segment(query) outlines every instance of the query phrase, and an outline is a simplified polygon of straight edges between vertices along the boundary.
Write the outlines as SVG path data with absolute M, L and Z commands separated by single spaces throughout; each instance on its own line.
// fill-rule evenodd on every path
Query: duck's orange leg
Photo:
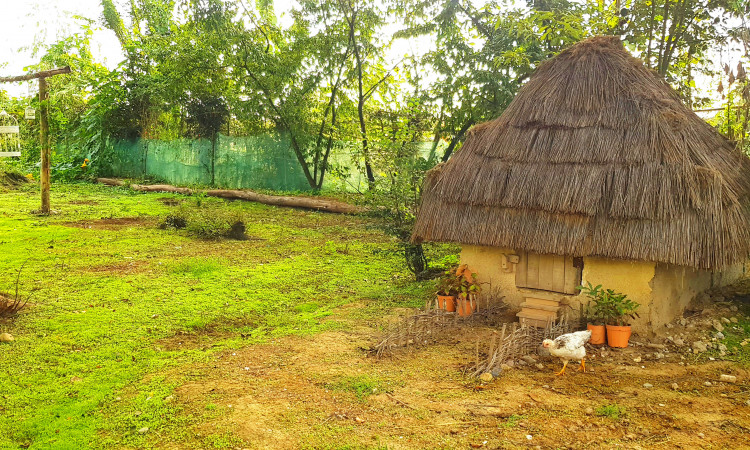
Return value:
M 563 375 L 565 372 L 566 367 L 568 363 L 568 362 L 566 359 L 562 368 L 556 375 L 557 376 Z

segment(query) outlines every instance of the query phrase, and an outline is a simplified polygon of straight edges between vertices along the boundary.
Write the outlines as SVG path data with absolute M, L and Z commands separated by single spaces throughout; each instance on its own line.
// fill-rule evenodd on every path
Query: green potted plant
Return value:
M 636 311 L 640 305 L 636 302 L 630 299 L 624 294 L 616 292 L 610 289 L 606 289 L 600 296 L 597 306 L 601 311 L 606 323 L 607 342 L 610 347 L 624 348 L 628 346 L 629 339 L 631 335 L 631 327 L 628 320 L 639 317 Z
M 436 296 L 437 294 L 438 308 L 450 312 L 456 312 L 456 296 L 459 294 L 461 278 L 456 275 L 455 271 L 451 270 L 447 270 L 438 282 Z
M 462 265 L 455 271 L 459 282 L 459 292 L 457 300 L 457 311 L 460 316 L 470 316 L 477 309 L 476 296 L 482 289 L 477 281 L 477 274 L 471 271 L 467 265 Z
M 586 286 L 578 286 L 577 289 L 587 296 L 589 300 L 586 305 L 582 307 L 582 316 L 587 320 L 587 330 L 591 331 L 591 338 L 589 342 L 593 345 L 600 345 L 606 343 L 606 336 L 604 312 L 600 306 L 600 299 L 606 294 L 601 285 L 593 286 L 588 282 Z

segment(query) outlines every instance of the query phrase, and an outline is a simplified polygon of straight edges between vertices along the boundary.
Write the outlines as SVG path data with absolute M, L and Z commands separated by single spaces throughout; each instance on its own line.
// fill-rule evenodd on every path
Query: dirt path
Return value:
M 747 385 L 748 372 L 730 363 L 720 362 L 698 365 L 672 362 L 623 363 L 637 357 L 638 350 L 632 348 L 618 354 L 617 362 L 602 362 L 598 353 L 590 361 L 587 374 L 570 371 L 560 378 L 553 375 L 560 365 L 555 361 L 545 362 L 543 369 L 528 366 L 507 371 L 492 382 L 484 385 L 460 373 L 472 351 L 461 337 L 450 343 L 431 346 L 399 357 L 377 360 L 361 350 L 369 344 L 366 333 L 331 332 L 309 337 L 287 337 L 276 342 L 225 353 L 210 364 L 192 369 L 195 381 L 177 389 L 177 399 L 188 412 L 214 406 L 221 412 L 216 419 L 192 431 L 199 434 L 219 428 L 227 429 L 247 443 L 247 448 L 456 448 L 559 447 L 580 448 L 609 447 L 644 448 L 741 448 L 750 432 L 750 408 L 745 403 L 750 395 Z M 734 373 L 741 382 L 734 384 L 717 382 L 720 373 Z

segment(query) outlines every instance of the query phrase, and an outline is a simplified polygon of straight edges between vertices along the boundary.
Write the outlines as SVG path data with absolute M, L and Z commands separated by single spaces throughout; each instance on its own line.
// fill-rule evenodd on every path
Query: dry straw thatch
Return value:
M 663 262 L 715 270 L 747 259 L 750 243 L 748 197 L 750 190 L 750 161 L 683 104 L 668 85 L 625 50 L 616 37 L 595 37 L 577 44 L 540 66 L 502 115 L 496 119 L 474 127 L 461 150 L 449 162 L 429 172 L 412 240 L 417 241 L 444 241 L 517 249 L 543 253 Z

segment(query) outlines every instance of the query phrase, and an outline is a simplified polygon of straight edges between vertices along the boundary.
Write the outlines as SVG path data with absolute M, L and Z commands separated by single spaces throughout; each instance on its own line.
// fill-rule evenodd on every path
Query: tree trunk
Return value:
M 45 77 L 39 77 L 40 123 L 41 164 L 40 173 L 41 199 L 41 214 L 50 214 L 50 145 L 48 133 L 49 131 L 48 118 L 48 106 L 49 98 L 47 88 L 47 83 Z
M 446 150 L 442 159 L 442 162 L 447 162 L 454 150 L 457 145 L 463 138 L 468 129 L 473 125 L 474 121 L 473 119 L 469 119 L 462 127 L 453 139 Z

